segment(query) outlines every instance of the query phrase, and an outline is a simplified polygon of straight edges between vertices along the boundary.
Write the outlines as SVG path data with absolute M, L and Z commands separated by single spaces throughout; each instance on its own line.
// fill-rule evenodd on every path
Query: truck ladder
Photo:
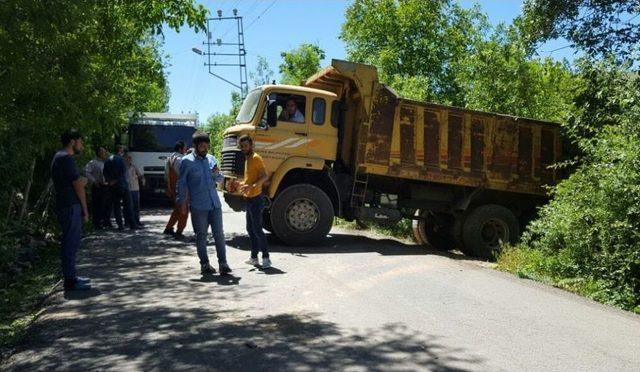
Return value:
M 366 171 L 366 167 L 361 164 L 366 156 L 366 146 L 368 141 L 369 129 L 369 123 L 367 122 L 362 125 L 359 141 L 358 149 L 355 158 L 355 166 L 354 179 L 350 203 L 350 207 L 364 207 L 368 184 L 369 175 Z M 362 155 L 363 159 L 359 159 Z

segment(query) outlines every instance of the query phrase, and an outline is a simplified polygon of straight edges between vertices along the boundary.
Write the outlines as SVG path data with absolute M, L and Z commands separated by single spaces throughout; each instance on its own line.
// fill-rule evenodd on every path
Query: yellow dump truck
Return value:
M 307 80 L 303 86 L 267 85 L 251 90 L 244 101 L 235 124 L 224 132 L 221 167 L 227 179 L 222 186 L 227 202 L 235 209 L 242 205 L 241 196 L 228 191 L 233 180 L 243 176 L 244 159 L 236 141 L 242 134 L 250 134 L 254 139 L 256 150 L 264 158 L 270 180 L 263 189 L 270 202 L 264 216 L 264 226 L 286 244 L 295 245 L 317 244 L 327 236 L 337 215 L 348 220 L 371 221 L 393 224 L 406 217 L 412 219 L 415 241 L 441 249 L 459 248 L 468 255 L 490 258 L 503 242 L 516 242 L 525 221 L 545 199 L 545 185 L 554 184 L 559 175 L 550 166 L 561 158 L 561 142 L 558 124 L 522 118 L 403 99 L 379 81 L 375 67 L 334 59 L 331 65 Z

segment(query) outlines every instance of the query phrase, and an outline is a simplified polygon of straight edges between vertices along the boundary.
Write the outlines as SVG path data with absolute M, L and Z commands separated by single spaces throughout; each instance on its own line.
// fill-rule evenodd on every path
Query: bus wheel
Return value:
M 271 207 L 271 220 L 275 235 L 284 243 L 288 245 L 316 245 L 324 240 L 332 227 L 334 216 L 334 211 L 332 203 L 328 196 L 318 187 L 308 184 L 299 184 L 288 187 L 277 196 Z

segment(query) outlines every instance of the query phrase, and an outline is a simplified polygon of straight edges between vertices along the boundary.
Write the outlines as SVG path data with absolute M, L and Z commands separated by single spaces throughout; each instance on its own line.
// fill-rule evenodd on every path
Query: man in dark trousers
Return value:
M 262 221 L 265 202 L 262 187 L 268 179 L 265 166 L 260 155 L 255 152 L 253 146 L 253 139 L 248 135 L 244 135 L 240 137 L 238 144 L 245 156 L 245 164 L 244 179 L 240 184 L 240 191 L 246 199 L 246 228 L 250 238 L 251 246 L 251 256 L 247 263 L 251 265 L 259 265 L 258 254 L 262 252 L 262 269 L 268 269 L 272 265 L 269 254 L 266 237 L 263 230 L 263 225 Z
M 86 201 L 85 187 L 87 183 L 86 178 L 80 176 L 73 156 L 80 153 L 83 149 L 83 141 L 81 135 L 75 130 L 69 130 L 60 136 L 63 148 L 54 155 L 51 165 L 51 174 L 55 192 L 55 212 L 62 231 L 62 246 L 61 263 L 65 290 L 91 290 L 90 279 L 76 276 L 76 255 L 80 246 L 83 221 L 88 223 L 88 213 Z
M 111 206 L 109 202 L 110 198 L 108 184 L 105 182 L 103 174 L 104 162 L 110 156 L 105 147 L 100 146 L 95 149 L 96 157 L 87 163 L 85 167 L 85 174 L 91 187 L 91 207 L 93 228 L 97 230 L 111 226 L 110 219 L 110 212 Z
M 133 230 L 139 229 L 133 217 L 132 203 L 127 176 L 127 170 L 125 161 L 123 157 L 124 153 L 124 147 L 120 145 L 116 147 L 116 154 L 112 155 L 105 161 L 103 173 L 105 180 L 109 184 L 114 215 L 118 226 L 118 230 L 122 231 L 124 228 L 122 217 L 124 209 L 124 222 Z

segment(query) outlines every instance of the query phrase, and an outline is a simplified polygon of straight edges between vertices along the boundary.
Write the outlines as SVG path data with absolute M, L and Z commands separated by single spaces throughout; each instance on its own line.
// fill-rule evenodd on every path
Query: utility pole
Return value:
M 233 9 L 233 16 L 223 17 L 222 10 L 217 10 L 217 17 L 207 19 L 207 28 L 206 26 L 207 37 L 203 45 L 206 45 L 206 53 L 197 48 L 191 48 L 195 53 L 207 56 L 204 65 L 208 67 L 208 72 L 215 77 L 239 89 L 242 100 L 246 97 L 248 90 L 248 84 L 246 60 L 246 53 L 244 37 L 243 17 L 239 16 L 237 9 Z M 214 40 L 213 33 L 214 28 L 213 26 L 217 21 L 220 25 L 224 22 L 235 22 L 237 30 L 237 42 L 227 42 L 223 40 L 225 35 L 221 35 Z M 219 68 L 225 67 L 239 67 L 239 83 L 236 83 L 218 74 Z M 229 59 L 233 57 L 238 57 L 237 63 L 233 60 Z

